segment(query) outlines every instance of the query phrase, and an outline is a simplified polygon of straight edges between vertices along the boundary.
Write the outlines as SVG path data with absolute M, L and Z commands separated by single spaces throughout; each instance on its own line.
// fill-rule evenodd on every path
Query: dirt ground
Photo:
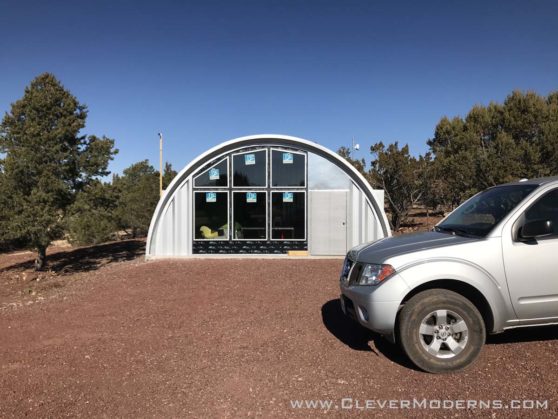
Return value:
M 388 417 L 520 416 L 553 417 L 558 416 L 558 328 L 553 327 L 516 331 L 490 338 L 477 364 L 461 373 L 436 376 L 415 370 L 397 347 L 343 317 L 338 304 L 338 277 L 341 260 L 290 259 L 222 259 L 143 262 L 143 242 L 131 241 L 75 250 L 55 249 L 50 262 L 51 271 L 37 276 L 29 270 L 32 253 L 18 253 L 0 256 L 0 417 L 222 417 L 259 416 L 268 417 L 349 416 L 360 414 Z M 529 407 L 537 401 L 547 401 L 547 409 L 461 409 L 466 401 L 498 401 L 516 408 L 515 399 Z M 414 399 L 420 402 L 425 398 L 432 409 L 418 407 L 412 410 L 381 408 L 380 404 Z M 297 401 L 332 403 L 329 409 L 318 406 L 296 407 Z M 450 409 L 438 408 L 436 400 L 443 400 Z

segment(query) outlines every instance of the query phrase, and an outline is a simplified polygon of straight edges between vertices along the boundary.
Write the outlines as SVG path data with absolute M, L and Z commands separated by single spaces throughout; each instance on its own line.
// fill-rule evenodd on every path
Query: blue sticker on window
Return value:
M 246 202 L 249 203 L 256 203 L 257 201 L 257 196 L 256 192 L 247 192 L 246 195 Z
M 209 170 L 209 180 L 219 180 L 220 176 L 219 169 L 217 168 L 213 168 Z
M 283 156 L 282 159 L 283 164 L 293 164 L 293 154 L 291 153 L 283 153 L 282 156 Z
M 213 203 L 217 201 L 217 196 L 216 192 L 206 192 L 206 202 L 211 203 Z
M 293 201 L 293 193 L 291 192 L 283 192 L 283 202 L 286 203 L 292 203 Z
M 244 155 L 245 159 L 245 165 L 255 165 L 256 163 L 256 159 L 255 154 L 246 154 Z

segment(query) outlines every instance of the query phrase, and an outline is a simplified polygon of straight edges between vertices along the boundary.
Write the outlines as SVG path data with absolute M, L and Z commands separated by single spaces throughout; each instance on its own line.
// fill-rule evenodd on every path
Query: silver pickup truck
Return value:
M 421 369 L 435 373 L 454 371 L 470 365 L 478 356 L 488 333 L 498 333 L 511 328 L 541 325 L 558 324 L 558 177 L 515 182 L 490 188 L 470 198 L 434 227 L 434 231 L 387 238 L 351 249 L 345 259 L 340 278 L 342 311 L 367 328 L 387 336 L 393 342 L 398 341 L 409 358 Z

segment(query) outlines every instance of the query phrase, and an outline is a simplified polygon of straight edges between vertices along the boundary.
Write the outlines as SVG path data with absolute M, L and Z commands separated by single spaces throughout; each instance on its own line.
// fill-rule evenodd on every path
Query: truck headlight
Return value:
M 371 285 L 375 286 L 379 284 L 383 281 L 391 276 L 395 273 L 395 269 L 391 265 L 387 264 L 365 264 L 363 268 L 357 281 L 356 285 Z

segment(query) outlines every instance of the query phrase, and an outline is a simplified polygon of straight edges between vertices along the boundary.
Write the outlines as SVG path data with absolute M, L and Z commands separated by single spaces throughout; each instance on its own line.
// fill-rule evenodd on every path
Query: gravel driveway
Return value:
M 476 365 L 458 374 L 435 376 L 415 370 L 396 347 L 343 317 L 338 304 L 338 276 L 341 260 L 194 260 L 144 262 L 138 259 L 111 265 L 69 277 L 65 285 L 38 302 L 0 309 L 0 417 L 30 416 L 51 417 L 69 416 L 106 417 L 189 417 L 288 416 L 372 414 L 378 416 L 476 416 L 503 417 L 516 416 L 557 417 L 558 411 L 558 328 L 552 327 L 510 332 L 490 339 Z M 530 408 L 537 401 L 547 401 L 547 409 L 523 409 L 487 408 L 465 409 L 468 403 L 521 403 Z M 415 409 L 392 409 L 414 399 Z

